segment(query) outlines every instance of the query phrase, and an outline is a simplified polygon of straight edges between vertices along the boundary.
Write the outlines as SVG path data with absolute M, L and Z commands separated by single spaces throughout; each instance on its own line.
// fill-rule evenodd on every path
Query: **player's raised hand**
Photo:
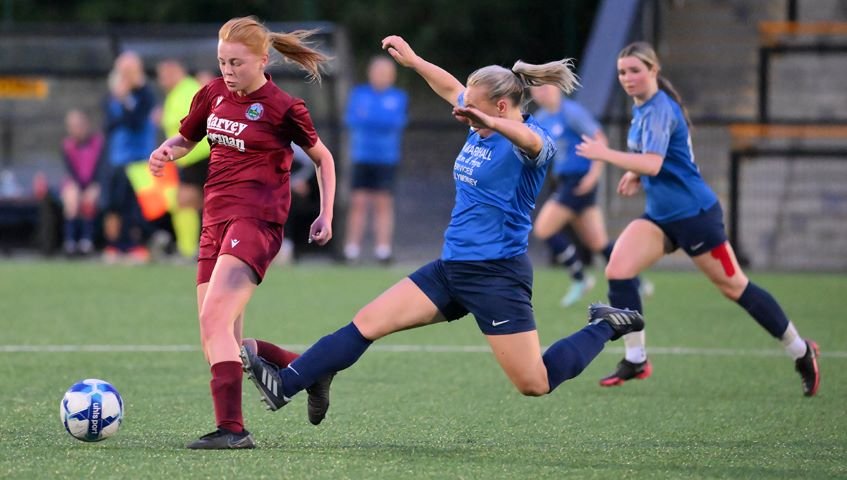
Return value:
M 166 162 L 173 161 L 173 152 L 170 146 L 163 145 L 152 152 L 148 161 L 148 167 L 152 175 L 158 177 L 162 176 Z
M 413 67 L 415 62 L 418 58 L 418 56 L 406 41 L 400 36 L 393 35 L 387 37 L 382 40 L 382 48 L 388 52 L 399 64 L 405 67 Z
M 309 243 L 314 242 L 322 246 L 326 244 L 332 237 L 332 230 L 331 221 L 322 214 L 312 223 L 310 228 Z

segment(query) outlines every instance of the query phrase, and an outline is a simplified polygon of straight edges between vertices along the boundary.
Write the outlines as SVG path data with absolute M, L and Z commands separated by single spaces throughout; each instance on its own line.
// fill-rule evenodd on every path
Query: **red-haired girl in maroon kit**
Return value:
M 218 59 L 222 75 L 205 86 L 195 95 L 189 113 L 182 121 L 179 134 L 167 140 L 150 155 L 149 166 L 153 175 L 160 175 L 165 164 L 187 154 L 205 135 L 212 146 L 208 176 L 204 186 L 205 200 L 198 259 L 197 293 L 202 347 L 212 373 L 211 390 L 218 429 L 187 445 L 192 449 L 219 449 L 254 448 L 253 438 L 244 427 L 241 407 L 242 369 L 239 352 L 241 346 L 244 309 L 280 247 L 290 204 L 289 178 L 292 161 L 292 142 L 302 147 L 316 166 L 321 199 L 321 211 L 310 230 L 310 240 L 322 246 L 333 236 L 331 227 L 336 180 L 333 157 L 318 136 L 304 102 L 279 89 L 265 72 L 271 47 L 306 70 L 312 78 L 320 80 L 319 66 L 328 58 L 303 42 L 312 32 L 272 33 L 253 17 L 231 19 L 219 30 Z M 297 355 L 261 341 L 259 347 L 264 357 L 287 365 Z

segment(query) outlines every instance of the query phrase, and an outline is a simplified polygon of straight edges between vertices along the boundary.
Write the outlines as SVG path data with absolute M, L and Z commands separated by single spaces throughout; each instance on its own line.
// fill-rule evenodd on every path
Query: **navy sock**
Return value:
M 614 242 L 610 241 L 607 245 L 602 251 L 602 255 L 604 256 L 607 262 L 609 261 L 614 247 Z
M 611 306 L 618 308 L 622 308 L 637 311 L 643 314 L 641 299 L 638 290 L 638 279 L 624 279 L 622 280 L 609 280 L 609 289 L 608 296 Z
M 554 259 L 556 263 L 564 265 L 570 272 L 573 279 L 579 281 L 584 279 L 583 265 L 579 258 L 578 252 L 575 246 L 571 243 L 569 238 L 564 233 L 560 232 L 547 239 L 547 243 L 554 255 Z
M 352 322 L 333 333 L 323 337 L 285 368 L 279 371 L 283 385 L 283 395 L 291 399 L 295 394 L 312 385 L 318 380 L 329 374 L 343 370 L 354 364 L 373 342 L 364 337 Z
M 82 225 L 81 233 L 80 238 L 90 240 L 88 241 L 93 241 L 94 233 L 94 219 L 82 219 L 81 223 Z
M 775 338 L 780 339 L 788 327 L 789 322 L 784 312 L 772 295 L 750 281 L 744 291 L 737 301 L 755 320 Z
M 64 223 L 64 238 L 65 242 L 71 242 L 75 241 L 77 237 L 76 234 L 77 227 L 77 223 L 76 219 L 66 219 Z
M 563 382 L 579 375 L 585 368 L 602 350 L 605 344 L 614 334 L 612 327 L 607 322 L 600 322 L 592 325 L 588 325 L 581 330 L 556 342 L 544 353 L 542 358 L 547 370 L 549 388 L 551 392 Z

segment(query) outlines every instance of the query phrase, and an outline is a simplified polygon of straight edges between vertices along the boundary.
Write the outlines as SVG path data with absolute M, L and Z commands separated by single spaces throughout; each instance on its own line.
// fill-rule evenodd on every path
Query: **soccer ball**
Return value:
M 60 418 L 67 432 L 76 439 L 87 442 L 95 442 L 103 440 L 115 434 L 118 430 L 123 418 L 123 403 L 120 395 L 113 385 L 105 381 L 97 379 L 85 379 L 74 384 L 68 389 L 60 403 Z

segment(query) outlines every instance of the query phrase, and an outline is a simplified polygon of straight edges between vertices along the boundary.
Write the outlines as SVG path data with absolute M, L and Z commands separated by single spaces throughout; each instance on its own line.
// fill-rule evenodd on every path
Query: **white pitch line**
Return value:
M 199 352 L 201 347 L 194 345 L 98 345 L 0 345 L 0 353 L 68 353 L 91 352 L 116 353 L 159 353 L 182 352 Z M 647 347 L 650 355 L 707 356 L 775 357 L 785 357 L 784 351 L 776 349 L 742 349 L 720 348 L 664 347 Z M 372 351 L 400 353 L 490 353 L 490 347 L 486 345 L 415 345 L 377 344 L 368 349 Z M 847 351 L 824 351 L 821 356 L 829 358 L 847 358 Z M 607 347 L 602 353 L 621 355 L 624 351 L 622 347 Z M 284 348 L 296 351 L 304 351 L 310 345 L 283 345 Z

